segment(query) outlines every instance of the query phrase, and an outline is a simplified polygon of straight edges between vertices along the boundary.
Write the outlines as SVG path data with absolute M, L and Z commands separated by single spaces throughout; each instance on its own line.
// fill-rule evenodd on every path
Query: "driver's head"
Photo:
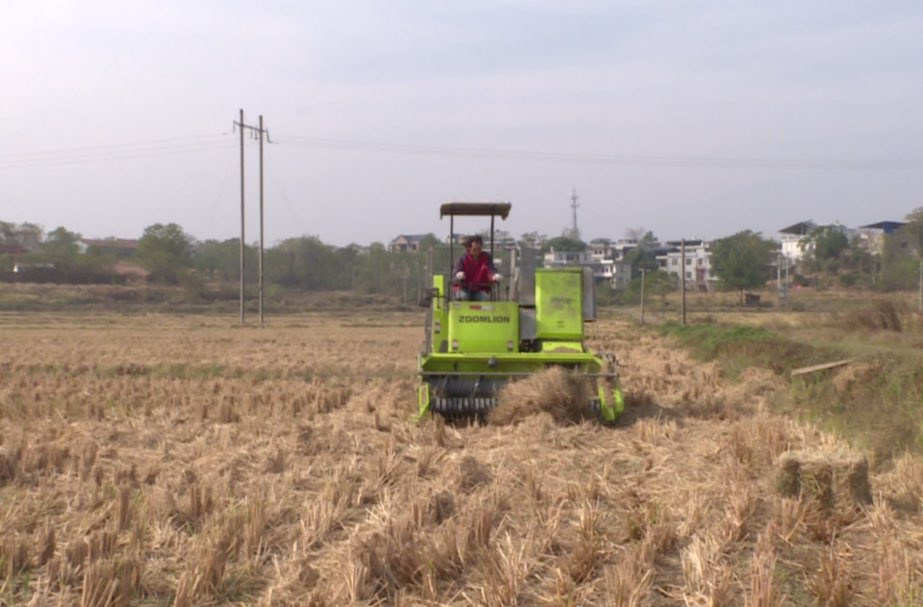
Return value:
M 476 257 L 482 252 L 483 246 L 483 238 L 479 235 L 474 235 L 469 237 L 467 246 L 468 250 L 471 255 Z

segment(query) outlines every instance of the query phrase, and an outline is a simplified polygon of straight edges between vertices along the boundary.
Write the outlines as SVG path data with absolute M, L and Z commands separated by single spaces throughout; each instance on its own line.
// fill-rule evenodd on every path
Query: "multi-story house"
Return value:
M 545 267 L 580 266 L 592 268 L 594 279 L 597 283 L 607 283 L 614 289 L 625 289 L 631 281 L 631 265 L 624 261 L 624 249 L 619 249 L 617 244 L 609 239 L 601 238 L 590 241 L 585 251 L 563 251 L 552 248 L 544 254 L 543 263 Z
M 666 250 L 657 255 L 657 259 L 661 269 L 676 276 L 681 281 L 684 277 L 687 290 L 713 291 L 718 280 L 711 269 L 710 242 L 703 240 L 686 240 L 684 254 L 682 241 L 668 241 Z
M 896 221 L 881 221 L 876 223 L 860 226 L 858 233 L 860 245 L 870 253 L 882 255 L 884 252 L 885 237 L 895 233 L 905 223 Z
M 427 234 L 418 234 L 406 235 L 402 234 L 391 240 L 388 246 L 389 253 L 399 252 L 418 251 Z
M 800 222 L 779 230 L 779 240 L 781 244 L 781 249 L 782 255 L 792 262 L 798 262 L 803 256 L 805 252 L 803 241 L 807 235 L 819 226 L 811 220 Z
M 862 230 L 847 227 L 837 221 L 831 224 L 821 225 L 810 220 L 800 222 L 779 231 L 779 239 L 781 243 L 781 254 L 791 262 L 796 263 L 802 259 L 804 255 L 812 250 L 813 244 L 808 237 L 813 231 L 824 228 L 833 229 L 842 233 L 850 241 L 858 235 L 861 239 Z

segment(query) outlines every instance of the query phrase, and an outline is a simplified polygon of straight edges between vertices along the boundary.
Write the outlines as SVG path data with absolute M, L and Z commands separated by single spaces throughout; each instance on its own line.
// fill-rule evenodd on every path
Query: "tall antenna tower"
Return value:
M 577 196 L 575 187 L 572 192 L 572 196 L 570 198 L 571 202 L 572 214 L 572 237 L 575 239 L 579 239 L 579 232 L 577 218 L 577 210 L 579 206 L 578 201 L 579 197 Z

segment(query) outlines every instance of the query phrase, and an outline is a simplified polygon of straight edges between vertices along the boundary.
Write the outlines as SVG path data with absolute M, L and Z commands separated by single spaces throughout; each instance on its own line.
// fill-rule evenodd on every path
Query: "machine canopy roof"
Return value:
M 440 206 L 440 218 L 447 216 L 498 216 L 504 220 L 508 217 L 511 207 L 511 203 L 475 202 L 449 202 Z

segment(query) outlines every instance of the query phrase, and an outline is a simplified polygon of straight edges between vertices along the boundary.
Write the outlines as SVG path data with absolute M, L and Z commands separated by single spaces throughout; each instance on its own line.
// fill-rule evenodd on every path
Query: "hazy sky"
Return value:
M 556 236 L 571 223 L 571 189 L 580 195 L 579 224 L 583 237 L 622 237 L 628 229 L 646 227 L 663 239 L 724 236 L 748 228 L 773 236 L 778 229 L 804 219 L 858 225 L 902 217 L 923 203 L 923 7 L 919 1 L 689 1 L 501 0 L 433 1 L 3 0 L 0 68 L 4 125 L 0 146 L 0 220 L 66 227 L 89 237 L 138 237 L 148 224 L 177 222 L 198 239 L 236 237 L 240 229 L 239 138 L 231 129 L 241 107 L 250 125 L 262 114 L 274 144 L 265 148 L 266 243 L 310 233 L 337 245 L 389 240 L 399 233 L 447 232 L 438 218 L 438 204 L 453 200 L 512 201 L 512 216 L 500 226 L 516 235 L 533 230 Z M 258 143 L 247 138 L 247 241 L 258 240 Z

